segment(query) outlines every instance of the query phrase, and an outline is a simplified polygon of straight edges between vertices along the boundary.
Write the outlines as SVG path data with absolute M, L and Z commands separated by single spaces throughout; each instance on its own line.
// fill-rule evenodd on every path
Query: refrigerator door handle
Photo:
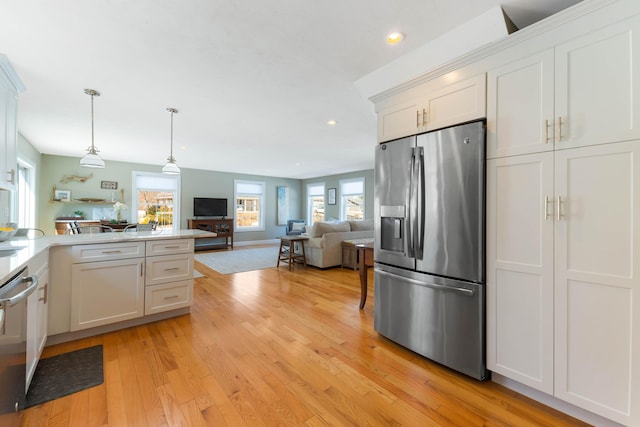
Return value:
M 415 247 L 415 226 L 414 222 L 416 218 L 414 210 L 416 205 L 416 176 L 415 172 L 416 160 L 416 149 L 413 147 L 412 152 L 410 166 L 409 198 L 408 203 L 407 202 L 408 207 L 406 215 L 407 217 L 407 256 L 414 259 L 416 254 Z
M 415 259 L 423 259 L 424 243 L 424 221 L 425 185 L 424 147 L 416 147 L 416 157 L 417 163 L 416 167 L 417 171 L 416 190 L 417 195 L 416 199 L 416 203 L 413 214 L 415 218 L 415 226 L 414 231 L 415 235 L 414 239 L 415 245 Z
M 409 278 L 404 276 L 400 276 L 402 280 L 414 284 L 438 290 L 444 291 L 448 291 L 461 294 L 467 296 L 474 296 L 475 291 L 471 289 L 441 285 L 421 281 Z M 383 276 L 392 277 L 398 277 L 397 275 L 383 271 L 385 270 L 376 269 L 375 272 Z

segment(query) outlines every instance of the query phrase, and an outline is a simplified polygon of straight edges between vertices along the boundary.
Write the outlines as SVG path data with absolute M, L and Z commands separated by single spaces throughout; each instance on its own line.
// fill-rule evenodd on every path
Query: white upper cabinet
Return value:
M 640 138 L 640 94 L 640 23 L 637 18 L 618 23 L 563 44 L 555 48 L 556 65 L 556 107 L 555 117 L 556 149 L 622 141 Z
M 24 87 L 18 78 L 5 56 L 0 53 L 0 189 L 16 190 L 17 176 L 17 122 L 18 92 L 24 90 Z
M 554 126 L 554 55 L 552 49 L 492 70 L 488 74 L 487 92 L 487 150 L 489 158 L 501 157 L 553 150 Z
M 484 73 L 472 78 L 447 84 L 448 78 L 440 78 L 411 90 L 404 94 L 402 100 L 396 101 L 392 99 L 386 102 L 378 111 L 378 141 L 382 142 L 429 131 L 484 117 L 486 113 L 486 76 Z
M 640 23 L 635 19 L 622 22 L 571 40 L 554 48 L 492 70 L 488 72 L 487 122 L 488 134 L 488 157 L 493 158 L 630 140 L 640 138 L 640 109 L 634 101 L 640 98 Z
M 427 96 L 424 109 L 424 118 L 423 120 L 426 131 L 434 130 L 485 117 L 486 111 L 486 75 L 484 73 L 475 77 L 445 86 L 441 86 L 437 88 L 430 89 Z
M 383 142 L 415 134 L 420 132 L 422 128 L 422 120 L 421 103 L 419 99 L 415 98 L 394 105 L 378 113 L 378 141 Z

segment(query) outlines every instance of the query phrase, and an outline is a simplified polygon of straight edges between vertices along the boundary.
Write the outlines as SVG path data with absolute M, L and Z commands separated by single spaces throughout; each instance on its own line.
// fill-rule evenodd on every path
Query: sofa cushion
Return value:
M 312 237 L 320 237 L 327 233 L 351 231 L 350 224 L 347 222 L 337 222 L 333 223 L 325 222 L 318 222 L 314 224 Z
M 349 221 L 351 229 L 351 231 L 358 231 L 373 230 L 374 226 L 373 220 L 369 220 L 353 221 Z
M 305 231 L 301 234 L 304 236 L 309 237 L 314 237 L 314 225 L 306 225 Z

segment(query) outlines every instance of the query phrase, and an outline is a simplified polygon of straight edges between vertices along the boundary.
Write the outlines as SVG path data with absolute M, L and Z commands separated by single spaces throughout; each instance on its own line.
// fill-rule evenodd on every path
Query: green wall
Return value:
M 82 198 L 99 198 L 109 200 L 114 196 L 116 200 L 121 200 L 121 190 L 124 190 L 124 203 L 131 205 L 132 171 L 160 172 L 162 166 L 107 160 L 105 169 L 92 169 L 79 167 L 79 157 L 72 157 L 41 154 L 25 139 L 19 136 L 19 157 L 34 165 L 37 171 L 36 210 L 36 226 L 44 230 L 48 236 L 54 234 L 54 222 L 56 217 L 73 215 L 75 210 L 82 210 L 89 219 L 113 218 L 114 214 L 111 210 L 111 203 L 103 204 L 83 204 L 52 202 L 54 185 L 58 190 L 69 190 L 73 199 Z M 325 182 L 325 188 L 337 188 L 337 200 L 339 200 L 339 180 L 360 177 L 365 177 L 365 218 L 373 218 L 373 195 L 374 175 L 373 170 L 367 170 L 302 180 L 181 168 L 180 228 L 187 229 L 187 219 L 193 217 L 193 197 L 220 197 L 229 199 L 229 216 L 233 215 L 234 179 L 264 181 L 266 185 L 265 216 L 266 229 L 264 231 L 236 232 L 233 239 L 238 242 L 258 241 L 274 239 L 284 234 L 284 226 L 277 225 L 276 200 L 276 187 L 281 186 L 289 187 L 289 219 L 306 218 L 306 184 L 317 182 Z M 325 219 L 339 218 L 339 202 L 335 205 L 326 206 Z M 116 191 L 101 189 L 101 181 L 116 181 L 119 187 Z M 75 181 L 61 182 L 64 177 L 72 176 L 85 177 L 93 175 L 84 182 Z M 129 211 L 124 211 L 123 216 L 133 220 Z
M 111 204 L 84 204 L 51 202 L 54 185 L 59 190 L 70 190 L 72 198 L 103 198 L 111 201 L 113 191 L 100 188 L 101 181 L 117 181 L 118 189 L 115 193 L 116 200 L 120 200 L 121 195 L 120 191 L 124 188 L 124 203 L 131 205 L 132 171 L 160 172 L 161 166 L 112 161 L 107 160 L 105 169 L 89 169 L 79 167 L 79 158 L 62 156 L 42 155 L 40 184 L 37 198 L 40 206 L 38 225 L 48 234 L 54 234 L 54 222 L 56 217 L 71 215 L 77 210 L 82 210 L 89 219 L 112 218 Z M 284 226 L 276 225 L 276 186 L 288 186 L 290 195 L 289 218 L 299 218 L 301 206 L 301 181 L 296 179 L 278 178 L 181 168 L 180 228 L 187 229 L 187 219 L 193 218 L 193 197 L 220 197 L 229 199 L 229 215 L 233 216 L 234 180 L 239 179 L 266 182 L 265 217 L 266 231 L 237 232 L 233 235 L 236 242 L 274 239 L 284 234 Z M 94 175 L 84 182 L 73 181 L 66 183 L 59 182 L 66 176 L 78 176 L 85 177 L 90 174 Z M 123 216 L 132 220 L 128 211 L 124 211 Z
M 340 189 L 339 180 L 363 177 L 365 178 L 365 219 L 373 219 L 374 185 L 374 169 L 366 170 L 336 175 L 332 175 L 303 180 L 301 185 L 302 195 L 302 201 L 301 218 L 306 220 L 307 205 L 307 197 L 306 190 L 308 184 L 321 183 L 325 183 L 325 200 L 327 200 L 327 189 L 332 188 L 336 188 L 336 205 L 329 205 L 325 204 L 325 220 L 335 219 L 339 219 L 340 215 L 339 209 Z

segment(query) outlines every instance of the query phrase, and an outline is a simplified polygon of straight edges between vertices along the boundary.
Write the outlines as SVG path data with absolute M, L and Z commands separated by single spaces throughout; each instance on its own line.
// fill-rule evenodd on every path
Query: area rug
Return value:
M 39 361 L 26 397 L 26 408 L 30 407 L 74 393 L 103 383 L 103 345 L 99 345 L 42 359 Z
M 198 278 L 205 277 L 205 275 L 198 271 L 194 269 L 193 276 L 194 278 Z
M 269 247 L 246 249 L 240 249 L 224 251 L 220 251 L 196 254 L 195 259 L 222 274 L 229 274 L 262 269 L 275 267 L 277 262 L 279 246 L 271 246 Z

